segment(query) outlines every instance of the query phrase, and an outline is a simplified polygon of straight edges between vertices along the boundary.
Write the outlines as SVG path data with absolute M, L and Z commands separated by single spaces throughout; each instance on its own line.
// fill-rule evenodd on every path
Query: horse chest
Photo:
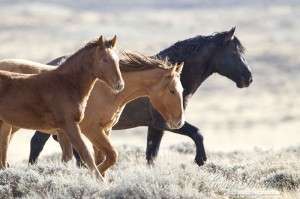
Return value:
M 76 112 L 75 111 L 75 115 L 74 117 L 76 122 L 81 122 L 83 120 L 84 116 L 84 114 L 87 102 L 86 101 L 85 99 L 84 101 L 80 103 Z
M 63 102 L 65 103 L 58 103 L 57 101 L 57 104 L 60 104 L 59 111 L 60 116 L 61 116 L 74 119 L 74 121 L 79 122 L 80 122 L 83 120 L 88 98 L 81 99 L 73 95 L 73 96 L 70 97 L 70 96 L 63 97 Z M 61 111 L 63 112 L 60 112 Z
M 118 109 L 113 113 L 112 114 L 110 118 L 107 118 L 107 120 L 103 122 L 102 123 L 102 128 L 105 130 L 112 128 L 118 121 L 124 108 L 125 107 L 122 107 Z

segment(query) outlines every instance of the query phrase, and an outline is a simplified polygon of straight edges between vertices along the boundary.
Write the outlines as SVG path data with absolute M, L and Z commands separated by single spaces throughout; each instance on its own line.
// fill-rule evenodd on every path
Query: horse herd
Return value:
M 21 128 L 37 130 L 31 140 L 31 148 L 29 160 L 31 164 L 35 163 L 46 142 L 51 134 L 58 140 L 63 152 L 62 161 L 67 162 L 75 156 L 78 166 L 86 165 L 97 178 L 103 179 L 106 170 L 117 162 L 117 153 L 109 139 L 109 135 L 112 129 L 126 129 L 141 126 L 148 126 L 148 131 L 146 157 L 149 163 L 153 162 L 158 153 L 161 140 L 165 130 L 188 136 L 195 142 L 196 148 L 195 162 L 201 167 L 207 159 L 203 142 L 203 137 L 199 129 L 185 121 L 184 112 L 189 100 L 203 82 L 213 73 L 218 73 L 234 81 L 239 88 L 248 87 L 252 81 L 252 74 L 245 58 L 245 49 L 239 40 L 234 36 L 235 28 L 231 30 L 217 33 L 209 36 L 199 36 L 177 42 L 170 47 L 153 56 L 146 56 L 140 53 L 124 51 L 120 60 L 115 50 L 116 36 L 108 41 L 102 36 L 98 39 L 92 40 L 72 55 L 58 58 L 46 65 L 26 60 L 16 59 L 8 59 L 0 61 L 0 168 L 7 168 L 7 149 L 13 134 Z M 81 132 L 93 143 L 94 159 L 82 139 Z

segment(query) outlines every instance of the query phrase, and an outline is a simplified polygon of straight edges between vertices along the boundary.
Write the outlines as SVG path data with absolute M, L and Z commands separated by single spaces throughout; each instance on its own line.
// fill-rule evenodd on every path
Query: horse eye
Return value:
M 108 62 L 107 59 L 103 59 L 103 62 Z
M 168 91 L 172 94 L 175 94 L 177 92 L 174 90 L 170 90 Z

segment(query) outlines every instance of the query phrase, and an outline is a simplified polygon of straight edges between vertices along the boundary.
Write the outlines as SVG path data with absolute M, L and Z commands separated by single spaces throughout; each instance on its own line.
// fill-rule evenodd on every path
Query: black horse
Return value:
M 181 80 L 184 90 L 183 96 L 184 100 L 184 107 L 185 109 L 189 101 L 192 96 L 200 86 L 211 74 L 216 73 L 227 77 L 236 83 L 238 88 L 248 87 L 252 81 L 252 76 L 251 71 L 245 59 L 245 49 L 237 37 L 234 36 L 235 28 L 233 28 L 229 31 L 225 31 L 208 36 L 196 36 L 196 37 L 177 42 L 170 47 L 155 55 L 160 58 L 168 58 L 171 63 L 185 63 L 181 76 Z M 115 130 L 126 129 L 141 126 L 148 126 L 148 131 L 146 157 L 148 163 L 152 163 L 158 153 L 161 140 L 165 130 L 175 133 L 188 136 L 195 142 L 196 148 L 196 154 L 195 161 L 200 167 L 207 159 L 203 142 L 203 136 L 198 128 L 186 122 L 182 128 L 175 130 L 168 129 L 166 123 L 163 118 L 152 106 L 148 98 L 143 97 L 135 100 L 126 105 L 118 123 L 112 128 Z M 38 157 L 50 135 L 37 131 L 31 140 L 31 148 L 29 161 L 31 164 L 35 163 Z M 64 57 L 52 61 L 48 65 L 57 65 Z M 73 151 L 77 161 L 77 165 L 81 165 L 81 161 L 76 151 Z

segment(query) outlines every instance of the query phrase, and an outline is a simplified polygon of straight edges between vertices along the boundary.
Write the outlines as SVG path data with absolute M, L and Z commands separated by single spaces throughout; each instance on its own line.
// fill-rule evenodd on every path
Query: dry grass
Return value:
M 189 143 L 174 145 L 164 151 L 157 160 L 155 166 L 150 167 L 145 165 L 144 156 L 144 149 L 133 145 L 124 145 L 117 147 L 121 157 L 118 162 L 108 173 L 106 179 L 109 185 L 108 189 L 100 182 L 92 178 L 86 169 L 79 169 L 75 167 L 74 161 L 66 165 L 61 163 L 57 154 L 42 159 L 37 165 L 28 167 L 25 162 L 14 165 L 8 169 L 0 171 L 0 198 L 10 198 L 14 197 L 21 198 L 132 198 L 229 198 L 234 198 L 233 193 L 240 193 L 239 197 L 251 198 L 255 194 L 259 193 L 264 197 L 270 197 L 270 193 L 279 198 L 288 198 L 298 193 L 300 185 L 300 176 L 299 172 L 300 168 L 299 160 L 300 148 L 288 148 L 277 152 L 270 150 L 266 151 L 256 150 L 252 152 L 209 153 L 210 160 L 204 167 L 199 167 L 192 163 L 190 156 L 194 154 L 193 150 L 194 146 Z M 241 195 L 247 193 L 252 193 L 252 195 Z

